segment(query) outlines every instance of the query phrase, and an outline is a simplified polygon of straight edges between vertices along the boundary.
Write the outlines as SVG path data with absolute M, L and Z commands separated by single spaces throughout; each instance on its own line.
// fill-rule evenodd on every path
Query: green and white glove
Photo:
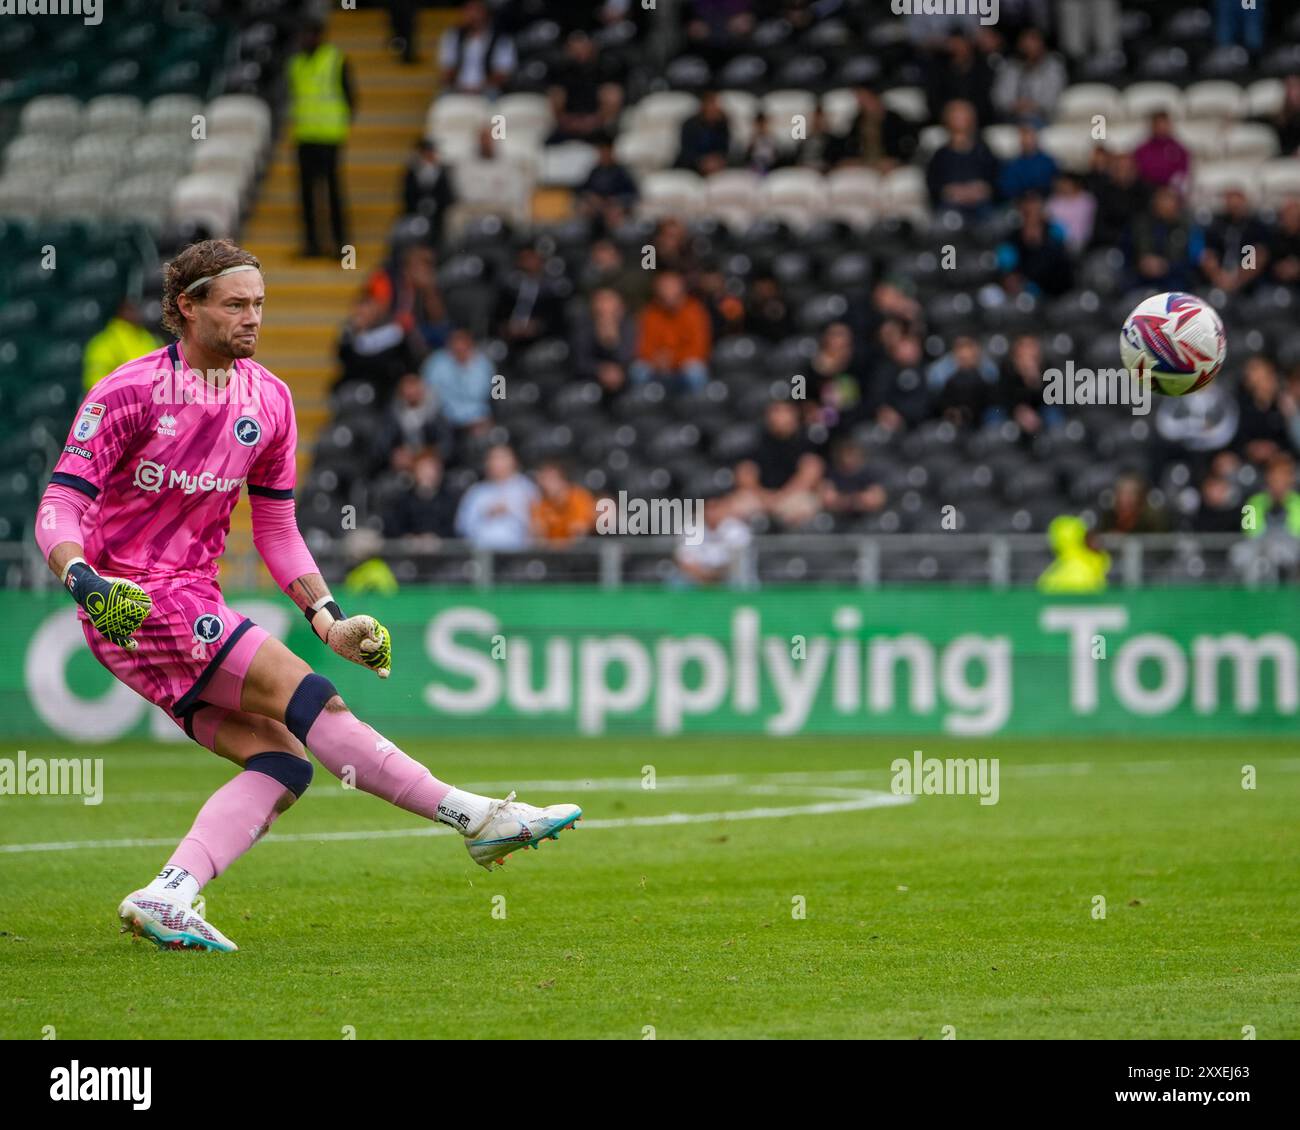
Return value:
M 391 670 L 391 639 L 389 631 L 372 616 L 360 615 L 344 618 L 340 606 L 331 599 L 326 599 L 316 608 L 305 609 L 305 613 L 318 637 L 342 658 L 375 671 L 380 678 L 387 678 Z
M 81 558 L 76 558 L 65 568 L 62 582 L 86 613 L 93 627 L 112 643 L 133 651 L 138 643 L 131 636 L 149 615 L 152 607 L 151 597 L 137 584 L 120 578 L 102 577 Z

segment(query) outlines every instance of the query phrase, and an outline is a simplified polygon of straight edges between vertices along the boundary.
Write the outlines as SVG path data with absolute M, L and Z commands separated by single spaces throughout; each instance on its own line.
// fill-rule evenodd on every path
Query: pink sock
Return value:
M 170 858 L 168 865 L 185 869 L 202 886 L 221 873 L 237 858 L 250 848 L 277 818 L 275 807 L 286 791 L 285 786 L 264 773 L 243 771 L 217 790 L 202 807 L 190 831 Z
M 438 806 L 451 790 L 450 786 L 436 779 L 427 768 L 411 758 L 349 711 L 322 710 L 307 733 L 305 744 L 310 751 L 330 772 L 361 790 L 381 798 L 403 809 L 433 820 L 438 819 Z

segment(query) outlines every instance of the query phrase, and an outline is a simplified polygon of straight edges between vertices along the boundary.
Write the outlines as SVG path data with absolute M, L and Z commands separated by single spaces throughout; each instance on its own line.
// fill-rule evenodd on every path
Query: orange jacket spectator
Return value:
M 637 352 L 637 358 L 659 370 L 676 370 L 689 363 L 707 362 L 711 347 L 711 328 L 706 308 L 694 297 L 684 296 L 674 308 L 654 300 L 643 309 L 640 319 L 640 331 Z
M 586 535 L 593 529 L 596 515 L 595 501 L 591 493 L 581 485 L 569 484 L 569 488 L 561 499 L 548 492 L 532 504 L 532 524 L 535 537 L 541 541 L 558 542 Z

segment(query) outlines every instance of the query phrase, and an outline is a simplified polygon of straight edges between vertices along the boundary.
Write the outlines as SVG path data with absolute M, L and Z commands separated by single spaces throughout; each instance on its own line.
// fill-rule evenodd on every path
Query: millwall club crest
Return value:
M 224 623 L 218 615 L 208 613 L 202 615 L 196 619 L 193 625 L 194 639 L 206 644 L 214 643 L 221 638 L 224 633 Z
M 257 444 L 261 437 L 262 427 L 257 420 L 250 416 L 245 415 L 238 418 L 234 425 L 234 436 L 240 444 L 251 447 Z
M 83 406 L 74 429 L 74 438 L 79 442 L 83 442 L 89 439 L 97 432 L 107 407 L 101 403 L 88 403 Z

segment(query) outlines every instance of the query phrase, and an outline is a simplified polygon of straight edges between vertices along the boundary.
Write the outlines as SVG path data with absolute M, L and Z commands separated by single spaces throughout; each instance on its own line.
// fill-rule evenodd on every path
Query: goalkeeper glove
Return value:
M 333 599 L 328 597 L 304 611 L 317 636 L 342 658 L 375 671 L 380 678 L 388 678 L 391 668 L 391 639 L 389 631 L 372 616 L 360 615 L 344 618 L 340 607 Z
M 64 570 L 63 583 L 86 613 L 93 627 L 112 643 L 132 651 L 138 647 L 132 636 L 151 612 L 152 599 L 139 585 L 124 579 L 101 576 L 81 558 L 75 558 Z

